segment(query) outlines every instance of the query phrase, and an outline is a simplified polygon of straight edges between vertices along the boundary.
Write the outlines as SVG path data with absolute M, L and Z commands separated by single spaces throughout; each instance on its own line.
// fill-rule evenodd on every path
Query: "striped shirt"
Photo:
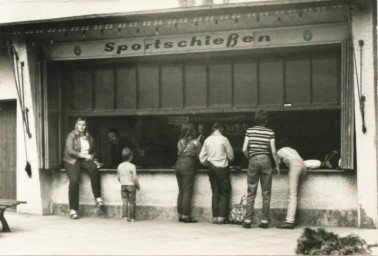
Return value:
M 274 131 L 268 128 L 261 126 L 253 126 L 255 127 L 248 128 L 245 135 L 248 139 L 248 151 L 249 157 L 253 157 L 257 155 L 265 154 L 266 155 L 271 155 L 270 140 L 275 139 L 275 136 Z

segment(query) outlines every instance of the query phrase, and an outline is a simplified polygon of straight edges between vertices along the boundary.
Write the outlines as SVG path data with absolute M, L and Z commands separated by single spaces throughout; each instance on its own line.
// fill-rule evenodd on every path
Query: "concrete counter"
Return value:
M 357 226 L 357 202 L 356 173 L 352 171 L 328 170 L 310 170 L 309 174 L 299 192 L 298 210 L 297 220 L 298 224 L 307 225 L 338 226 Z M 176 204 L 178 189 L 174 169 L 138 169 L 138 173 L 141 189 L 137 194 L 137 219 L 176 219 Z M 193 199 L 193 215 L 201 221 L 211 221 L 211 190 L 206 169 L 199 169 L 196 175 Z M 114 169 L 101 169 L 102 196 L 106 205 L 106 216 L 120 218 L 121 203 L 120 186 Z M 288 186 L 287 171 L 283 170 L 281 176 L 273 176 L 273 183 L 271 205 L 271 218 L 273 224 L 285 219 L 288 193 Z M 65 171 L 54 171 L 52 187 L 53 214 L 68 214 L 68 187 L 69 181 Z M 96 215 L 95 204 L 88 175 L 83 172 L 80 184 L 80 210 L 82 215 Z M 231 204 L 239 203 L 241 197 L 247 194 L 246 170 L 231 172 L 232 192 Z M 259 188 L 255 206 L 256 210 L 256 217 L 255 221 L 259 221 L 261 214 L 261 192 Z

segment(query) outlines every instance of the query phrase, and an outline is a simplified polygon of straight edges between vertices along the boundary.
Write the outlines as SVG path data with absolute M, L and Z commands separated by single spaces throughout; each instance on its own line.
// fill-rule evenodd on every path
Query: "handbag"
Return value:
M 246 215 L 246 203 L 247 199 L 245 195 L 244 194 L 241 198 L 240 203 L 238 204 L 234 204 L 230 212 L 229 218 L 229 222 L 232 224 L 239 224 L 239 225 L 243 223 Z

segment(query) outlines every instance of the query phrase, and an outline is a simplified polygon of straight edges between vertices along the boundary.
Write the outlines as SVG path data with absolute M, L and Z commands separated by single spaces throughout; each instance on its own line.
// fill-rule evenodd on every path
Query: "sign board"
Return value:
M 60 43 L 48 45 L 46 51 L 48 59 L 53 60 L 78 59 L 107 58 L 168 54 L 215 51 L 261 48 L 268 47 L 279 47 L 301 45 L 338 42 L 345 40 L 348 36 L 348 28 L 346 24 L 282 28 L 244 30 L 213 32 L 193 34 L 182 34 L 167 36 L 161 36 L 117 39 Z

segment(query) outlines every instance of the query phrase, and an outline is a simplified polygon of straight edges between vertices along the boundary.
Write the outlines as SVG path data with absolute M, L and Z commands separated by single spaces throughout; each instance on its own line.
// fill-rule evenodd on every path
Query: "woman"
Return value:
M 190 223 L 196 223 L 197 221 L 190 216 L 191 208 L 191 200 L 193 192 L 194 181 L 195 175 L 195 163 L 201 148 L 201 144 L 197 138 L 197 132 L 193 124 L 188 123 L 182 126 L 180 139 L 179 139 L 177 147 L 178 147 L 178 156 L 175 168 L 179 191 L 177 202 L 177 209 L 179 217 L 179 222 Z
M 289 179 L 289 191 L 288 206 L 286 218 L 285 222 L 277 226 L 277 228 L 286 229 L 294 229 L 295 224 L 295 220 L 297 205 L 297 197 L 299 187 L 303 181 L 307 174 L 307 168 L 303 160 L 295 149 L 289 147 L 289 140 L 286 138 L 282 138 L 279 142 L 279 149 L 277 153 L 280 162 L 284 163 L 289 169 L 288 177 Z
M 69 133 L 67 137 L 63 159 L 65 163 L 65 168 L 70 181 L 69 188 L 69 195 L 70 217 L 73 219 L 78 219 L 79 199 L 79 190 L 80 170 L 83 169 L 88 172 L 91 181 L 92 189 L 95 199 L 96 205 L 100 207 L 103 206 L 103 202 L 101 198 L 101 192 L 99 171 L 94 161 L 94 139 L 87 131 L 87 124 L 86 120 L 82 118 L 78 118 L 75 125 L 75 129 Z

